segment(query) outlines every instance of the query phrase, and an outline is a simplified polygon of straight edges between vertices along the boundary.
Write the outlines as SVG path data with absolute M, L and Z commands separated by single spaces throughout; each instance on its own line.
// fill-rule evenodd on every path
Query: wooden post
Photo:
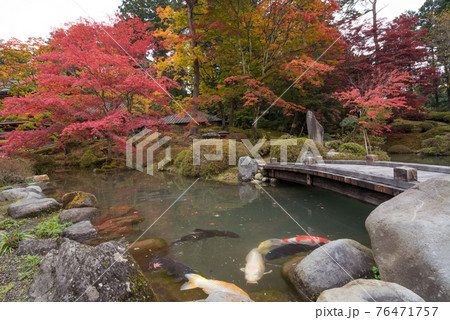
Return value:
M 407 182 L 412 181 L 417 181 L 417 170 L 414 168 L 403 166 L 405 167 L 397 167 L 393 169 L 394 171 L 394 180 L 407 181 Z

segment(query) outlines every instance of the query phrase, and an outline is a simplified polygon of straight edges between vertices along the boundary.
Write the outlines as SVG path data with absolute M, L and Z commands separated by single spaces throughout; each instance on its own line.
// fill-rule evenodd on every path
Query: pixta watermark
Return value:
M 170 143 L 171 137 L 163 135 L 157 132 L 152 133 L 149 129 L 145 129 L 126 141 L 126 165 L 130 168 L 134 168 L 139 171 L 144 172 L 144 151 L 146 155 L 146 161 L 145 165 L 147 174 L 154 175 L 155 161 L 155 154 L 160 148 L 164 148 L 164 155 L 163 159 L 156 163 L 157 170 L 159 170 L 172 161 L 172 157 Z M 223 161 L 225 156 L 224 153 L 224 145 L 228 143 L 228 164 L 234 167 L 237 163 L 237 145 L 238 141 L 234 139 L 194 139 L 192 145 L 192 162 L 194 166 L 200 166 L 202 158 L 208 161 Z M 247 149 L 250 156 L 261 163 L 266 163 L 260 153 L 261 148 L 269 143 L 270 147 L 278 145 L 279 151 L 277 159 L 280 164 L 284 165 L 288 164 L 288 148 L 298 146 L 299 139 L 276 139 L 270 140 L 264 139 L 260 139 L 254 144 L 248 138 L 240 140 Z M 321 155 L 314 141 L 310 139 L 306 139 L 297 155 L 295 163 L 299 164 L 308 163 L 308 159 L 314 159 L 314 163 L 324 163 Z M 206 146 L 213 147 L 214 152 L 204 150 Z

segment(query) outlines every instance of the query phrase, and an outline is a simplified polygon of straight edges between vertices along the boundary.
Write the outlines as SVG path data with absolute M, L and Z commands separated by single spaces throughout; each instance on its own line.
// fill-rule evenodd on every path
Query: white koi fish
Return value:
M 239 269 L 245 273 L 245 279 L 247 280 L 247 284 L 257 284 L 258 282 L 264 275 L 272 272 L 272 270 L 265 272 L 265 267 L 264 260 L 261 254 L 256 247 L 250 251 L 246 257 L 246 264 L 245 268 Z
M 242 295 L 248 297 L 248 294 L 241 289 L 235 285 L 223 281 L 207 279 L 197 274 L 185 274 L 185 276 L 188 280 L 188 282 L 181 286 L 180 290 L 187 290 L 197 288 L 201 288 L 206 294 L 210 294 L 216 292 L 225 292 L 233 294 Z

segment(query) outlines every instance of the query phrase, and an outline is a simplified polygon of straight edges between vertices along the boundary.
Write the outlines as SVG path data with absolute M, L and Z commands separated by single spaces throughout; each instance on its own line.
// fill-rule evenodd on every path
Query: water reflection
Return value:
M 261 190 L 250 184 L 230 185 L 200 180 L 182 197 L 178 201 L 174 202 L 194 181 L 177 175 L 161 174 L 152 177 L 142 173 L 133 171 L 120 173 L 95 175 L 89 172 L 75 171 L 57 174 L 51 177 L 55 182 L 59 194 L 78 190 L 93 193 L 98 198 L 102 215 L 94 222 L 102 240 L 125 238 L 129 243 L 139 239 L 162 238 L 169 243 L 199 228 L 204 229 L 227 230 L 239 234 L 241 238 L 230 238 L 216 237 L 200 241 L 184 242 L 165 251 L 163 255 L 180 261 L 197 270 L 206 277 L 231 282 L 250 292 L 265 289 L 274 289 L 286 292 L 290 290 L 280 275 L 281 265 L 290 258 L 271 260 L 267 267 L 275 271 L 263 277 L 258 285 L 247 285 L 243 274 L 239 269 L 244 266 L 247 253 L 261 242 L 270 238 L 287 238 L 306 233 Z M 369 238 L 364 226 L 364 222 L 373 207 L 328 191 L 312 187 L 286 183 L 282 183 L 275 187 L 264 187 L 309 234 L 331 239 L 350 238 L 369 246 Z M 152 259 L 152 254 L 145 253 L 138 261 L 144 269 Z M 158 222 L 151 226 L 172 203 L 173 205 Z

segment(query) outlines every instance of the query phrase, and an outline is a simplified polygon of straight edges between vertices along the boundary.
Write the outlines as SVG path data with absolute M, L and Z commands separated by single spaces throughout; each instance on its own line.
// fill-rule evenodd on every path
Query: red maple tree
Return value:
M 147 56 L 150 50 L 157 48 L 157 44 L 151 32 L 147 32 L 149 25 L 137 18 L 125 20 L 117 16 L 109 23 L 90 22 L 85 20 L 69 24 L 65 27 L 54 32 L 48 44 L 49 51 L 33 59 L 39 71 L 34 77 L 38 88 L 29 95 L 22 97 L 13 97 L 6 99 L 4 103 L 5 109 L 0 112 L 1 117 L 16 115 L 26 116 L 34 120 L 35 130 L 29 131 L 13 132 L 7 135 L 8 142 L 1 148 L 10 153 L 35 149 L 43 146 L 52 140 L 61 145 L 74 138 L 87 137 L 105 138 L 108 142 L 108 158 L 110 158 L 112 142 L 115 137 L 127 135 L 134 129 L 146 126 L 156 126 L 155 116 L 160 114 L 167 102 L 166 90 L 177 85 L 168 78 L 155 79 L 156 70 L 148 64 Z

